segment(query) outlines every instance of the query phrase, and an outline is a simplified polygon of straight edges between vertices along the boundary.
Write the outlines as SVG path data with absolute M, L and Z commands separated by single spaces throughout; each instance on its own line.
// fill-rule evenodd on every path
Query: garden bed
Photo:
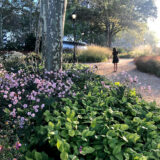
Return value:
M 4 132 L 2 132 L 8 140 L 4 140 L 0 142 L 1 149 L 0 159 L 5 160 L 16 158 L 19 160 L 48 160 L 52 159 L 59 160 L 69 160 L 114 159 L 116 160 L 131 159 L 145 160 L 150 159 L 160 159 L 160 131 L 160 109 L 156 108 L 156 104 L 143 101 L 136 92 L 134 88 L 130 88 L 117 82 L 113 83 L 103 78 L 92 73 L 93 70 L 80 65 L 78 66 L 64 66 L 64 71 L 55 73 L 45 71 L 41 68 L 34 70 L 20 69 L 14 73 L 9 70 L 1 76 L 0 83 L 0 99 L 1 121 L 3 125 L 1 127 Z M 8 156 L 8 150 L 10 150 L 9 154 Z

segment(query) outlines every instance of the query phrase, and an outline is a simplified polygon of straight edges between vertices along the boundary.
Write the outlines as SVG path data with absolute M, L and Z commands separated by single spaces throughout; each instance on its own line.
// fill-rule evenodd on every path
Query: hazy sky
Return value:
M 158 8 L 158 18 L 155 20 L 149 20 L 148 23 L 150 30 L 154 31 L 156 34 L 158 39 L 160 40 L 160 0 L 155 0 L 156 4 Z

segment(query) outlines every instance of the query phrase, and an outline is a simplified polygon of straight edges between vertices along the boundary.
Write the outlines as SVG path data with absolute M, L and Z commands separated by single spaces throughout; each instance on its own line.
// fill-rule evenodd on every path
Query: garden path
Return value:
M 127 72 L 127 75 L 129 75 L 134 78 L 136 75 L 139 83 L 136 83 L 135 87 L 137 90 L 137 91 L 141 93 L 142 97 L 146 100 L 150 102 L 152 101 L 156 101 L 160 106 L 160 78 L 157 77 L 153 75 L 145 73 L 143 73 L 137 70 L 135 65 L 134 63 L 134 59 L 120 59 L 120 63 L 118 65 L 118 70 L 117 72 L 113 72 L 113 65 L 111 61 L 111 60 L 107 63 L 93 63 L 88 65 L 92 66 L 97 65 L 98 69 L 97 69 L 96 73 L 100 75 L 104 75 L 108 79 L 114 82 L 117 81 L 123 82 L 125 78 L 124 79 L 124 72 Z M 149 93 L 149 90 L 141 89 L 143 87 L 148 88 L 148 86 L 151 86 L 151 90 Z

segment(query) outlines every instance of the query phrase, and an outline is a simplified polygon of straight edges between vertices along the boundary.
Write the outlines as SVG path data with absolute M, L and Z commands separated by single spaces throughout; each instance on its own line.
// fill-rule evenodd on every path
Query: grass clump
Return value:
M 99 46 L 91 45 L 92 46 L 88 46 L 86 50 L 79 50 L 78 57 L 78 61 L 81 62 L 104 62 L 108 60 L 111 56 L 112 55 L 112 51 L 108 48 Z
M 159 77 L 160 77 L 160 56 L 143 56 L 139 57 L 135 59 L 135 63 L 137 67 L 137 69 L 143 72 L 150 73 L 155 75 Z
M 136 57 L 149 55 L 153 55 L 154 54 L 153 51 L 152 47 L 149 45 L 142 45 L 137 47 L 135 47 L 131 52 L 130 50 L 129 55 L 132 57 Z

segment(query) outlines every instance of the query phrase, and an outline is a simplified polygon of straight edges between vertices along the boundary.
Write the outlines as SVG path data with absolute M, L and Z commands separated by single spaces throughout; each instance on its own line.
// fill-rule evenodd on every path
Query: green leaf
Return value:
M 129 126 L 126 124 L 116 124 L 112 126 L 117 130 L 119 129 L 120 130 L 124 131 L 129 129 Z
M 68 133 L 71 137 L 74 137 L 75 133 L 75 131 L 73 130 L 69 130 Z
M 72 126 L 71 123 L 67 122 L 66 121 L 65 126 L 68 130 L 72 130 Z
M 6 109 L 5 107 L 4 112 L 8 114 L 10 113 L 10 110 L 7 108 Z
M 71 111 L 69 107 L 67 107 L 65 108 L 66 112 L 66 115 L 69 116 Z
M 91 123 L 91 127 L 94 128 L 95 128 L 97 123 L 95 118 Z
M 68 160 L 68 153 L 66 152 L 62 152 L 60 155 L 61 160 Z
M 84 155 L 90 154 L 94 152 L 96 150 L 94 148 L 90 147 L 84 147 L 82 150 L 81 154 Z
M 53 116 L 51 114 L 49 110 L 46 110 L 44 113 L 46 123 L 47 122 L 48 122 L 52 120 L 53 120 Z
M 51 122 L 49 122 L 48 125 L 52 128 L 54 128 L 54 124 Z
M 84 137 L 93 136 L 95 133 L 95 131 L 83 130 L 82 135 Z
M 57 141 L 57 147 L 59 151 L 62 144 L 62 142 L 59 138 Z
M 119 160 L 124 160 L 123 157 L 122 153 L 119 153 L 114 156 Z
M 35 154 L 35 160 L 43 160 L 42 157 L 41 153 L 35 151 L 34 156 Z
M 31 158 L 25 157 L 25 160 L 34 160 Z
M 113 150 L 113 155 L 119 154 L 121 151 L 121 147 L 125 144 L 121 142 L 119 144 L 115 145 L 114 149 Z

